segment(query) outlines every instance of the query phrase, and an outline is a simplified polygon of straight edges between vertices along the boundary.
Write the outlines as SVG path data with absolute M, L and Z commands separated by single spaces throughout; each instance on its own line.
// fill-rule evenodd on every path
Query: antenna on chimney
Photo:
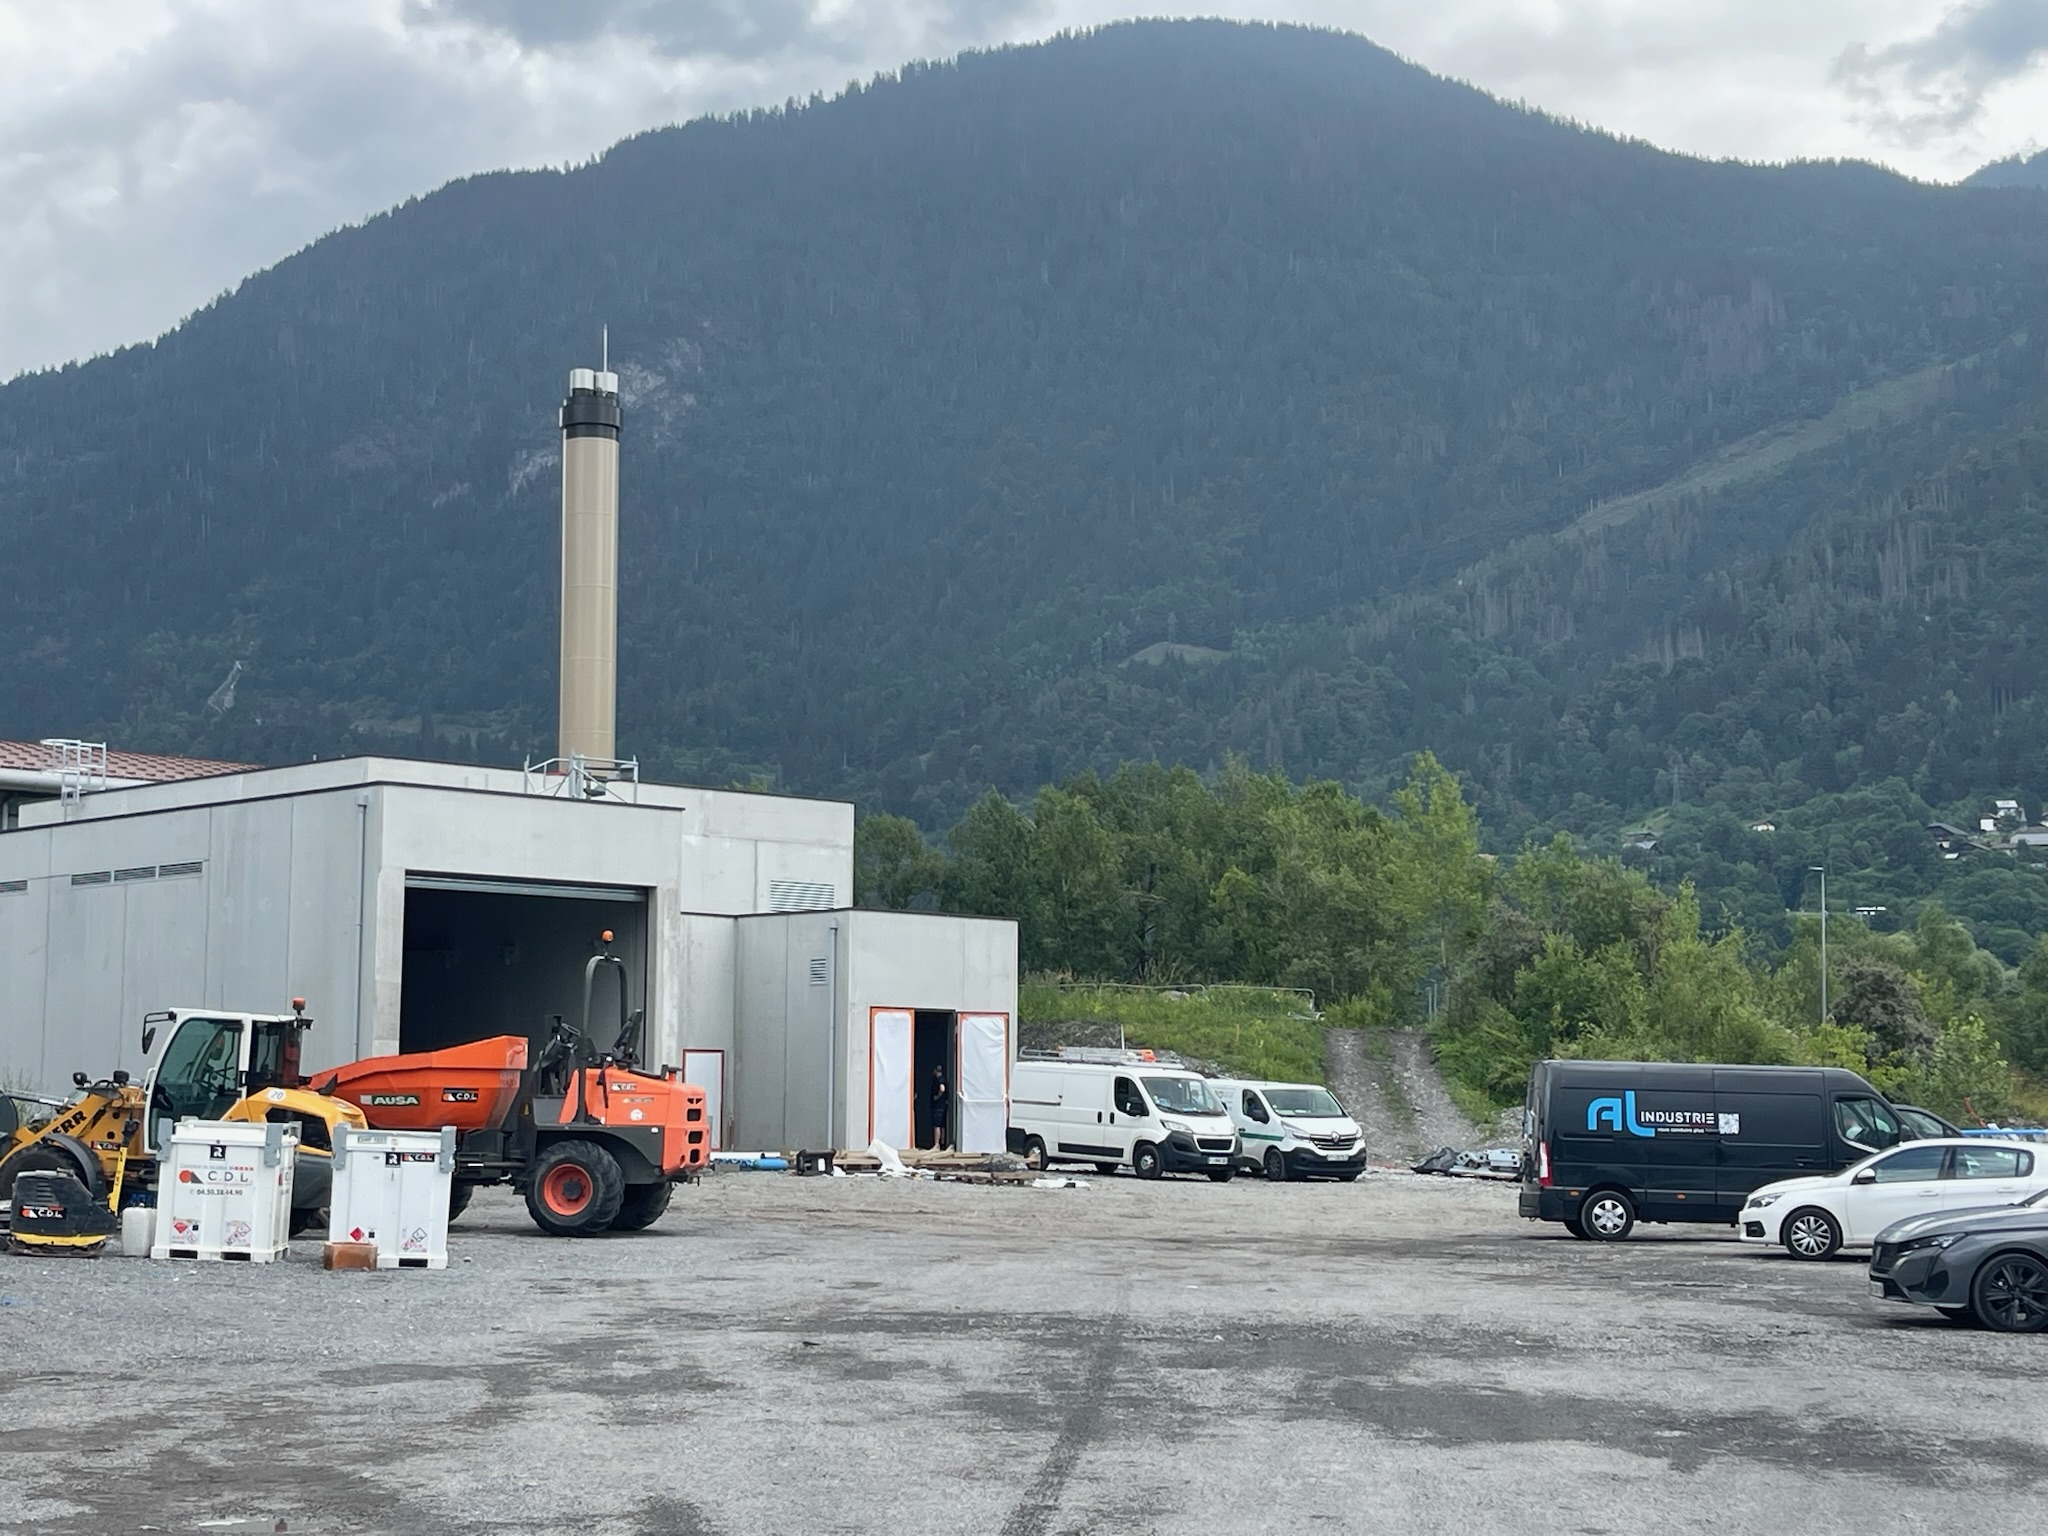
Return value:
M 608 323 L 601 327 L 601 370 L 609 373 L 608 356 Z

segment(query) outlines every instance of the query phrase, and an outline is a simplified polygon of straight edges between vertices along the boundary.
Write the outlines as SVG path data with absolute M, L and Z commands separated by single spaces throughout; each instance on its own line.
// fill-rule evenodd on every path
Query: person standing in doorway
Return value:
M 950 1145 L 950 1091 L 943 1064 L 934 1064 L 930 1099 L 932 1122 L 932 1145 L 934 1150 L 948 1150 Z

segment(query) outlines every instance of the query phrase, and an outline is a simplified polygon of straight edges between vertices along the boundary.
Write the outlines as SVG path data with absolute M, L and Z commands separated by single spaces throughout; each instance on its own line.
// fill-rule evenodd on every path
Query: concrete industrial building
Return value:
M 606 928 L 627 960 L 633 1006 L 647 1009 L 647 1056 L 681 1066 L 713 1096 L 720 1144 L 744 1148 L 917 1143 L 935 1066 L 947 1074 L 956 1144 L 971 1150 L 1001 1149 L 1017 990 L 1015 925 L 1005 920 L 851 910 L 853 808 L 845 803 L 613 781 L 602 798 L 568 797 L 564 777 L 373 757 L 113 789 L 21 805 L 18 828 L 0 835 L 0 1079 L 54 1093 L 77 1071 L 139 1070 L 142 1014 L 171 1005 L 277 1012 L 302 995 L 318 1021 L 307 1045 L 312 1066 L 506 1033 L 543 1038 L 551 1015 L 580 1016 L 584 962 Z
M 553 1016 L 581 1017 L 586 963 L 606 930 L 626 965 L 630 1006 L 646 1009 L 644 1058 L 704 1085 L 721 1147 L 928 1146 L 938 1133 L 969 1152 L 1004 1148 L 1017 990 L 1017 934 L 1009 920 L 851 910 L 854 808 L 844 803 L 640 783 L 637 763 L 614 756 L 620 407 L 615 373 L 576 368 L 560 413 L 563 464 L 559 756 L 523 772 L 370 757 L 268 769 L 126 757 L 78 742 L 44 744 L 1 777 L 0 922 L 0 1082 L 55 1093 L 77 1072 L 140 1071 L 142 1014 L 171 1006 L 277 1013 L 304 996 L 318 1022 L 305 1048 L 308 1068 L 513 1033 L 544 1041 Z

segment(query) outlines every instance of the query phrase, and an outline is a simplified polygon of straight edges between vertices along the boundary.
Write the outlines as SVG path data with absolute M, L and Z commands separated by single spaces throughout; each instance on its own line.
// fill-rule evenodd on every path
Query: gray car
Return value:
M 2016 1205 L 1992 1206 L 1911 1217 L 1884 1228 L 1875 1238 L 1868 1273 L 1873 1297 L 1930 1306 L 1956 1321 L 1973 1319 L 1996 1331 L 2032 1333 L 2048 1330 L 2048 1189 Z

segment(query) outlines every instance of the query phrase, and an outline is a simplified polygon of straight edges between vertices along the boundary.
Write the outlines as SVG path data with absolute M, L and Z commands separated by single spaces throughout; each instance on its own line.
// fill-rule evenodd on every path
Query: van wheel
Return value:
M 1140 1142 L 1133 1149 L 1131 1164 L 1134 1173 L 1141 1179 L 1158 1179 L 1162 1175 L 1163 1167 L 1158 1148 L 1149 1142 Z
M 1048 1155 L 1046 1146 L 1043 1140 L 1035 1135 L 1026 1139 L 1023 1155 L 1027 1167 L 1035 1171 L 1042 1172 L 1048 1167 Z
M 1122 1165 L 1112 1162 L 1096 1162 L 1095 1167 L 1098 1174 L 1103 1177 L 1110 1177 L 1117 1173 Z
M 1285 1182 L 1289 1179 L 1285 1158 L 1278 1148 L 1268 1148 L 1264 1154 L 1263 1163 L 1264 1178 L 1272 1182 Z
M 1781 1239 L 1784 1247 L 1795 1258 L 1807 1260 L 1826 1260 L 1839 1250 L 1842 1241 L 1840 1226 L 1830 1214 L 1817 1208 L 1804 1208 L 1787 1217 L 1781 1230 Z
M 1581 1208 L 1579 1221 L 1589 1239 L 1601 1241 L 1622 1241 L 1630 1235 L 1636 1220 L 1632 1204 L 1626 1195 L 1617 1190 L 1605 1189 L 1588 1196 Z
M 1234 1169 L 1227 1168 L 1207 1170 L 1207 1176 L 1210 1181 L 1218 1183 L 1227 1183 L 1231 1181 L 1234 1175 Z

